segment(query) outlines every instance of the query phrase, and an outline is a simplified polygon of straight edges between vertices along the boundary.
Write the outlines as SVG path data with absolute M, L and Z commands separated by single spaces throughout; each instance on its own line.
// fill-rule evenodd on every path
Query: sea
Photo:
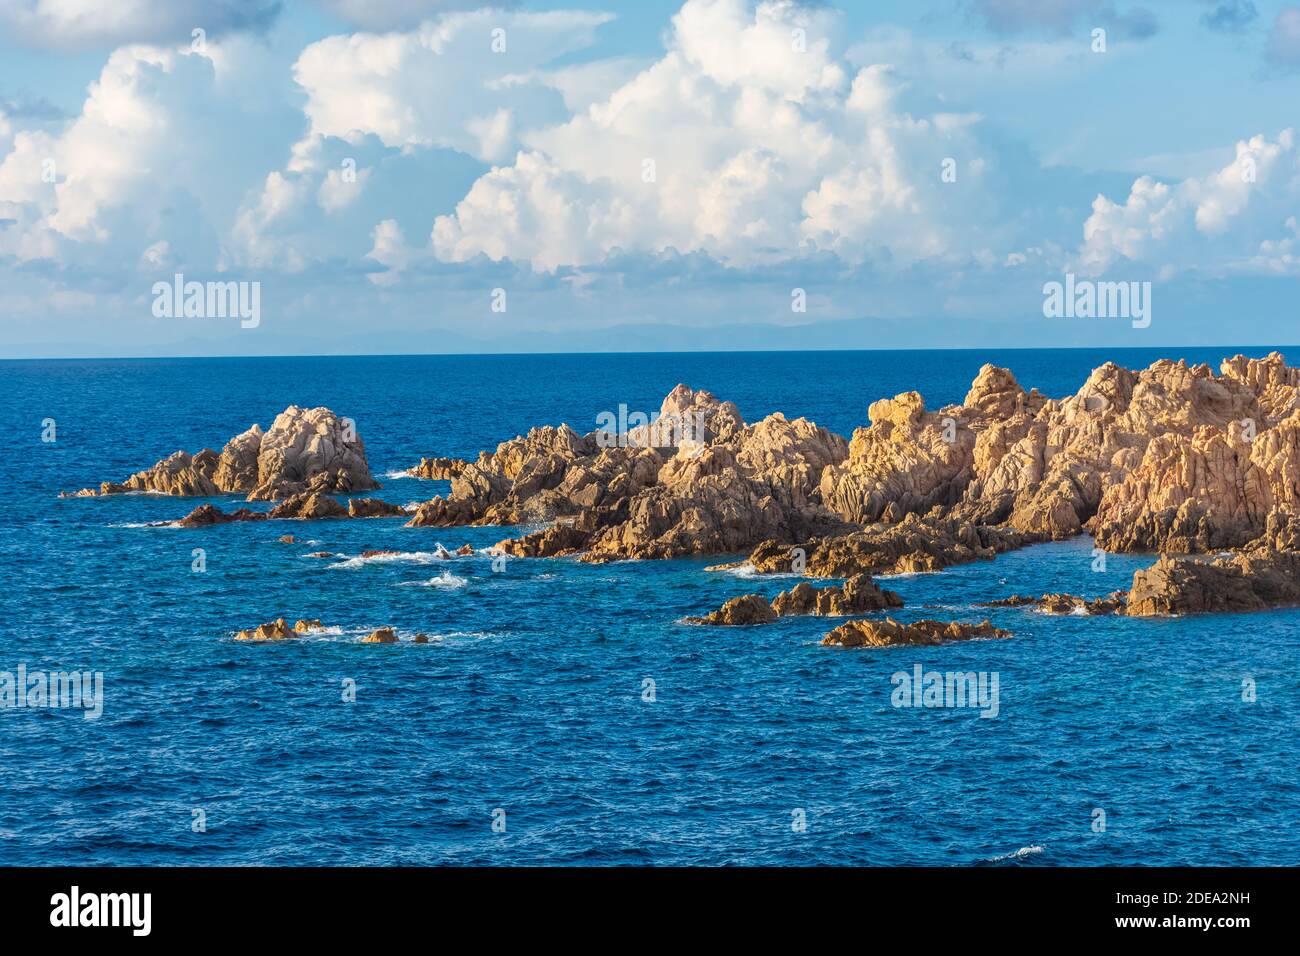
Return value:
M 0 676 L 74 671 L 102 675 L 102 710 L 0 707 L 0 865 L 913 865 L 934 866 L 1255 865 L 1300 863 L 1300 610 L 1173 619 L 1048 617 L 1029 609 L 979 607 L 1007 595 L 1069 591 L 1091 597 L 1124 588 L 1153 555 L 1097 555 L 1089 537 L 1035 546 L 984 562 L 881 581 L 906 600 L 896 619 L 991 620 L 1014 637 L 927 648 L 840 649 L 818 643 L 837 620 L 799 617 L 753 628 L 696 628 L 681 621 L 750 591 L 771 597 L 794 581 L 705 569 L 725 557 L 587 565 L 572 559 L 514 560 L 495 571 L 488 548 L 523 528 L 404 528 L 404 518 L 252 523 L 188 530 L 153 525 L 179 518 L 201 502 L 146 494 L 81 500 L 57 495 L 129 475 L 180 449 L 212 448 L 291 405 L 324 406 L 355 420 L 384 499 L 404 505 L 447 492 L 448 484 L 401 476 L 423 456 L 471 457 L 539 424 L 592 430 L 601 412 L 653 411 L 678 382 L 733 400 L 750 423 L 779 410 L 851 436 L 874 400 L 917 389 L 931 408 L 961 400 L 983 362 L 1010 367 L 1021 383 L 1056 398 L 1072 393 L 1105 360 L 1138 369 L 1163 356 L 1207 363 L 1270 349 L 781 352 L 0 361 Z M 978 674 L 997 706 L 930 706 L 898 689 L 914 675 Z M 234 631 L 281 617 L 321 619 L 326 630 L 292 641 L 256 645 L 233 640 Z M 388 624 L 404 639 L 393 645 L 362 644 L 359 637 Z M 468 543 L 473 555 L 442 557 Z

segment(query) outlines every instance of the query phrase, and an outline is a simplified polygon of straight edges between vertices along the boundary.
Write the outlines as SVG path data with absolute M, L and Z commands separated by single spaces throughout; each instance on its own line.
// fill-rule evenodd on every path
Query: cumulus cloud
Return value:
M 113 0 L 109 3 L 97 3 L 84 0 L 0 0 L 0 18 L 20 42 L 42 49 L 65 50 L 104 48 L 133 43 L 189 43 L 194 29 L 203 29 L 209 39 L 234 31 L 262 31 L 276 19 L 282 5 L 280 0 Z
M 451 214 L 437 218 L 432 233 L 433 252 L 445 261 L 466 261 L 478 256 L 529 262 L 539 270 L 594 263 L 617 251 L 704 253 L 734 265 L 747 266 L 830 251 L 851 262 L 875 261 L 901 266 L 931 257 L 987 255 L 982 223 L 989 220 L 990 191 L 980 187 L 989 162 L 974 130 L 978 117 L 939 113 L 918 117 L 896 106 L 901 85 L 883 63 L 852 72 L 831 47 L 840 27 L 832 11 L 775 1 L 751 5 L 740 0 L 689 0 L 675 17 L 665 56 L 566 123 L 520 133 L 523 146 L 510 164 L 494 168 L 479 179 Z M 944 161 L 952 158 L 956 182 L 943 181 Z
M 591 45 L 597 28 L 611 18 L 608 14 L 579 12 L 526 13 L 498 10 L 450 12 L 407 32 L 359 33 L 329 37 L 306 46 L 293 65 L 292 75 L 306 96 L 307 134 L 293 146 L 287 165 L 266 175 L 259 191 L 241 206 L 225 249 L 227 263 L 301 270 L 313 259 L 331 254 L 323 248 L 318 210 L 333 214 L 353 206 L 389 153 L 415 154 L 440 149 L 455 150 L 485 162 L 508 161 L 517 148 L 521 125 L 556 121 L 568 115 L 564 95 L 545 69 L 552 60 Z M 402 241 L 399 236 L 385 240 L 390 250 Z M 393 265 L 382 253 L 375 260 Z
M 1295 221 L 1300 205 L 1300 159 L 1293 130 L 1287 129 L 1271 141 L 1262 135 L 1237 143 L 1233 162 L 1210 174 L 1167 185 L 1146 175 L 1137 180 L 1123 204 L 1098 196 L 1084 225 L 1084 242 L 1078 253 L 1078 267 L 1094 276 L 1123 266 L 1142 265 L 1165 274 L 1188 270 L 1212 273 L 1247 272 L 1269 273 L 1294 272 L 1298 266 Z
M 107 265 L 106 248 L 122 263 L 148 263 L 146 249 L 165 239 L 173 257 L 208 256 L 215 248 L 215 235 L 246 184 L 250 168 L 265 160 L 254 150 L 229 151 L 229 144 L 240 140 L 249 120 L 246 108 L 220 92 L 222 69 L 242 70 L 266 52 L 259 43 L 231 38 L 226 45 L 208 44 L 204 51 L 137 45 L 114 50 L 90 88 L 79 114 L 62 123 L 31 122 L 10 131 L 11 146 L 0 161 L 0 216 L 15 222 L 0 235 L 0 254 L 24 260 L 51 259 L 63 264 L 82 262 Z
M 364 33 L 330 37 L 307 46 L 294 65 L 294 77 L 307 96 L 306 110 L 312 136 L 346 138 L 358 134 L 375 134 L 387 147 L 449 147 L 489 161 L 506 158 L 513 143 L 514 115 L 562 116 L 562 100 L 556 91 L 540 83 L 511 82 L 520 74 L 533 73 L 554 59 L 593 44 L 596 28 L 610 19 L 609 14 L 577 12 L 523 13 L 484 10 L 446 15 L 406 33 Z

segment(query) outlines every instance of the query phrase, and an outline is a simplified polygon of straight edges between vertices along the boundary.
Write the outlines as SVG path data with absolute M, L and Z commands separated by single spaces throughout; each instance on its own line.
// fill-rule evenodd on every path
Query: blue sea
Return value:
M 151 496 L 59 500 L 57 493 L 121 479 L 178 449 L 212 448 L 290 405 L 324 405 L 356 421 L 384 499 L 403 504 L 446 492 L 448 484 L 385 476 L 431 455 L 472 456 L 535 425 L 567 422 L 583 433 L 619 404 L 651 412 L 678 381 L 735 401 L 748 422 L 779 410 L 851 435 L 873 400 L 916 388 L 932 407 L 961 400 L 982 363 L 995 362 L 1054 398 L 1073 392 L 1106 359 L 1139 368 L 1162 356 L 1208 362 L 1265 348 L 1171 351 L 956 351 L 36 361 L 0 364 L 0 669 L 101 671 L 105 679 L 102 717 L 55 709 L 0 709 L 0 864 L 215 865 L 536 864 L 871 865 L 1300 864 L 1300 610 L 1164 621 L 1063 617 L 975 605 L 1014 593 L 1074 592 L 1094 597 L 1125 586 L 1151 556 L 1112 556 L 1096 571 L 1089 538 L 1029 548 L 988 562 L 884 581 L 907 601 L 897 618 L 990 619 L 1014 638 L 922 649 L 842 650 L 818 645 L 835 620 L 798 617 L 755 629 L 698 628 L 677 622 L 753 589 L 771 596 L 793 583 L 703 570 L 722 558 L 588 566 L 569 559 L 514 561 L 498 574 L 485 554 L 433 562 L 436 546 L 486 548 L 513 530 L 403 528 L 403 519 L 236 524 L 193 531 L 146 526 L 185 515 L 198 501 Z M 970 708 L 894 708 L 892 674 L 925 670 L 997 673 L 1000 705 L 995 719 Z M 232 632 L 281 616 L 319 618 L 335 630 L 286 643 L 235 643 Z M 383 624 L 433 636 L 429 644 L 361 645 L 357 636 Z M 408 559 L 384 562 L 351 560 L 365 549 L 397 549 Z M 205 549 L 206 571 L 192 571 L 193 548 Z M 55 420 L 56 442 L 42 442 L 43 420 Z

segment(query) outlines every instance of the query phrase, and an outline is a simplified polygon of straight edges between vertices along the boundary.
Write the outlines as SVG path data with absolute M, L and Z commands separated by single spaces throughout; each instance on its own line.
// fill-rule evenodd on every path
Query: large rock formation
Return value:
M 811 534 L 849 530 L 847 525 L 823 507 L 816 487 L 823 469 L 847 455 L 845 440 L 803 419 L 789 420 L 777 413 L 753 425 L 745 425 L 734 405 L 680 385 L 664 399 L 659 420 L 618 435 L 596 431 L 582 436 L 567 426 L 536 428 L 481 455 L 452 480 L 452 494 L 423 503 L 408 524 L 414 526 L 533 523 L 565 518 L 563 531 L 539 532 L 501 548 L 509 553 L 545 556 L 582 551 L 590 562 L 739 551 L 772 536 L 802 538 Z M 685 437 L 676 423 L 693 423 Z
M 321 493 L 344 494 L 379 488 L 370 473 L 363 442 L 351 423 L 323 407 L 308 409 L 291 406 L 275 418 L 270 429 L 264 432 L 258 424 L 231 439 L 219 454 L 207 448 L 192 456 L 181 450 L 120 483 L 104 482 L 97 491 L 85 489 L 76 496 L 146 492 L 182 496 L 214 496 L 224 494 L 244 494 L 249 501 L 282 499 L 312 487 Z
M 1012 636 L 1011 632 L 995 628 L 987 619 L 979 624 L 925 620 L 902 624 L 889 617 L 879 620 L 868 619 L 847 621 L 824 636 L 821 644 L 828 646 L 839 646 L 849 648 L 863 647 L 928 646 L 974 639 L 1007 638 Z
M 1224 362 L 1217 376 L 1207 366 L 1162 360 L 1136 374 L 1109 363 L 1095 370 L 1076 395 L 1057 401 L 1022 390 L 1008 371 L 985 365 L 962 404 L 927 413 L 919 394 L 907 393 L 871 405 L 872 426 L 855 432 L 848 460 L 825 471 L 820 485 L 824 502 L 849 520 L 868 522 L 941 506 L 947 513 L 983 524 L 1007 524 L 1022 531 L 1066 538 L 1094 522 L 1100 545 L 1111 550 L 1202 549 L 1242 543 L 1258 533 L 1271 510 L 1300 508 L 1300 493 L 1288 478 L 1300 465 L 1300 418 L 1293 415 L 1299 371 L 1287 368 L 1277 353 L 1259 361 L 1238 357 Z

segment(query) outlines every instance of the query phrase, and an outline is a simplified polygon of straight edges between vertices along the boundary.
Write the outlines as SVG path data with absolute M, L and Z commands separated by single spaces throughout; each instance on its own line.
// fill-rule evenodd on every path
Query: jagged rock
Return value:
M 271 509 L 266 516 L 272 519 L 311 519 L 349 517 L 348 510 L 337 500 L 322 493 L 305 491 L 293 495 Z
M 1134 616 L 1179 615 L 1212 612 L 1256 611 L 1271 608 L 1300 605 L 1300 553 L 1258 550 L 1211 560 L 1163 555 L 1152 567 L 1135 572 L 1127 603 L 1127 615 Z
M 995 628 L 987 619 L 979 624 L 925 620 L 902 624 L 889 617 L 882 620 L 851 620 L 834 629 L 821 640 L 823 645 L 851 648 L 860 647 L 928 646 L 963 640 L 1012 637 L 1011 632 Z
M 406 512 L 402 507 L 376 498 L 353 498 L 348 501 L 347 512 L 349 517 L 358 518 L 405 516 Z
M 307 633 L 316 630 L 321 630 L 323 626 L 319 619 L 299 619 L 294 623 L 293 630 L 297 633 Z
M 1000 553 L 1044 540 L 1045 536 L 1025 533 L 1004 527 L 988 527 L 954 519 L 922 518 L 910 513 L 897 525 L 878 524 L 853 533 L 791 544 L 773 540 L 764 541 L 753 550 L 747 562 L 761 573 L 802 573 L 810 577 L 850 577 L 857 574 L 891 574 L 935 571 L 953 565 L 991 559 Z M 804 568 L 795 567 L 802 554 Z
M 418 505 L 415 513 L 406 523 L 406 527 L 449 527 L 475 524 L 482 515 L 482 510 L 473 500 L 460 498 L 443 498 L 439 496 Z
M 102 495 L 141 491 L 182 496 L 213 496 L 221 494 L 246 494 L 249 501 L 280 499 L 304 490 L 315 480 L 315 490 L 330 493 L 350 493 L 379 487 L 370 474 L 364 444 L 351 425 L 326 408 L 303 409 L 292 405 L 279 415 L 266 433 L 257 424 L 231 439 L 219 454 L 207 448 L 192 456 L 180 450 L 120 483 L 103 482 L 98 491 L 82 490 L 77 496 Z M 322 485 L 320 475 L 329 476 Z
M 284 618 L 280 618 L 270 623 L 262 624 L 255 628 L 237 632 L 234 640 L 249 641 L 275 641 L 289 639 L 296 636 L 297 630 L 288 626 Z
M 568 524 L 557 524 L 548 528 L 514 539 L 506 539 L 496 544 L 495 548 L 501 552 L 516 557 L 552 557 L 576 553 L 585 549 L 591 537 L 589 533 Z
M 466 466 L 466 462 L 460 459 L 446 457 L 430 458 L 421 458 L 420 463 L 406 472 L 410 477 L 433 480 L 450 480 L 460 476 Z
M 1074 595 L 1061 593 L 1044 595 L 1040 597 L 1015 595 L 1007 598 L 981 603 L 985 607 L 1013 607 L 1036 606 L 1042 613 L 1055 616 L 1070 615 L 1093 616 L 1124 613 L 1128 592 L 1118 591 L 1101 598 L 1089 599 Z
M 760 595 L 750 594 L 728 600 L 720 609 L 702 617 L 687 617 L 686 622 L 691 624 L 729 626 L 742 626 L 768 623 L 777 619 L 777 614 L 770 603 Z
M 844 616 L 903 606 L 902 598 L 894 592 L 880 589 L 868 575 L 857 575 L 845 581 L 843 585 L 818 588 L 804 581 L 768 602 L 761 595 L 751 594 L 729 600 L 718 610 L 704 617 L 686 618 L 687 623 L 717 625 L 768 623 L 780 617 L 803 615 Z
M 464 544 L 455 553 L 460 556 L 469 556 L 475 554 L 474 548 L 468 544 Z
M 421 632 L 414 635 L 413 642 L 416 644 L 425 644 L 429 643 L 429 636 L 426 634 Z
M 313 558 L 329 558 L 334 557 L 334 553 L 327 551 L 318 551 L 307 554 L 306 557 Z
M 290 534 L 287 534 L 282 536 L 277 540 L 281 543 L 290 543 L 288 544 L 296 543 L 296 539 L 294 535 Z
M 375 630 L 370 634 L 365 637 L 361 638 L 361 643 L 389 644 L 397 642 L 397 636 L 392 627 L 382 627 Z
M 1208 366 L 1161 360 L 1136 373 L 1108 362 L 1093 371 L 1076 394 L 1055 400 L 1023 388 L 1008 370 L 985 365 L 961 403 L 929 412 L 920 393 L 906 392 L 869 406 L 870 426 L 857 429 L 849 443 L 807 421 L 775 414 L 754 425 L 745 425 L 731 404 L 680 385 L 664 400 L 662 413 L 704 422 L 690 442 L 648 423 L 615 437 L 603 431 L 581 436 L 566 426 L 533 429 L 466 464 L 452 483 L 452 495 L 422 504 L 409 523 L 414 526 L 551 522 L 562 517 L 572 530 L 521 541 L 520 553 L 573 553 L 590 562 L 745 551 L 769 539 L 780 543 L 843 538 L 836 561 L 827 552 L 815 574 L 931 570 L 1037 541 L 1065 538 L 1090 528 L 1106 550 L 1206 551 L 1243 545 L 1264 535 L 1271 514 L 1300 514 L 1300 372 L 1274 353 L 1264 359 L 1229 358 L 1216 375 Z M 907 527 L 896 551 L 880 526 Z M 924 514 L 924 526 L 908 523 Z
M 843 585 L 818 588 L 806 582 L 801 582 L 791 589 L 778 595 L 772 602 L 773 609 L 779 617 L 798 615 L 844 616 L 903 606 L 903 600 L 896 592 L 881 589 L 866 573 L 847 578 Z
M 402 552 L 392 549 L 373 549 L 371 550 L 363 550 L 361 557 L 367 559 L 378 557 L 395 556 Z
M 254 512 L 245 508 L 241 508 L 229 513 L 225 513 L 215 506 L 210 504 L 205 504 L 196 508 L 183 518 L 176 522 L 177 526 L 185 528 L 194 528 L 243 521 L 258 521 L 267 519 L 266 513 Z

